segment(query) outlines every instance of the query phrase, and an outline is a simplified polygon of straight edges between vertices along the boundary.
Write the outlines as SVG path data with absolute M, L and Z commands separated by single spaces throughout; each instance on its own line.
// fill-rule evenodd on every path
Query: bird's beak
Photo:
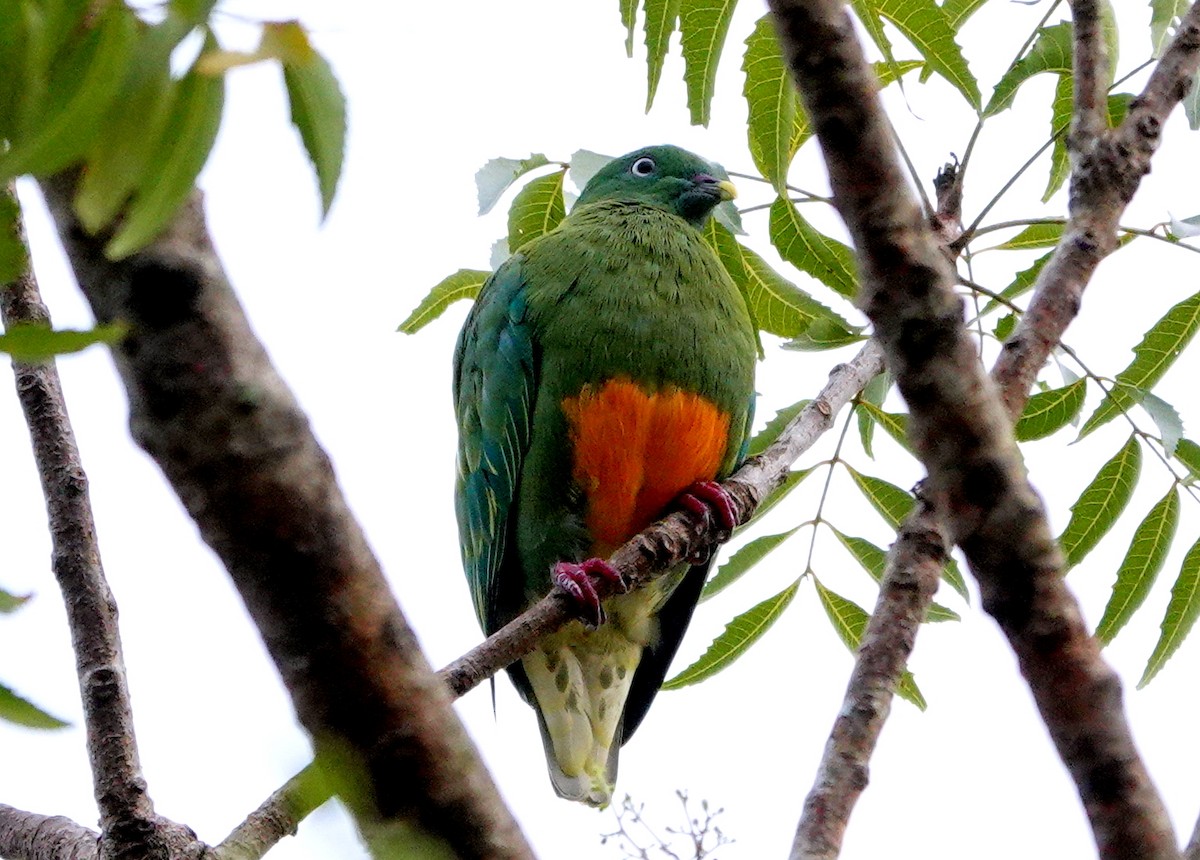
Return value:
M 717 187 L 721 190 L 721 200 L 726 201 L 736 199 L 737 195 L 737 190 L 733 183 L 728 180 L 722 180 L 717 183 Z

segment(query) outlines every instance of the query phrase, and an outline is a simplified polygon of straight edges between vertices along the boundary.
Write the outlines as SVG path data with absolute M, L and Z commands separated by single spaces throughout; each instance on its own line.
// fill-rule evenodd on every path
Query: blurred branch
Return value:
M 16 809 L 0 803 L 0 856 L 12 860 L 96 860 L 99 856 L 99 834 L 62 816 L 45 816 Z
M 311 734 L 326 775 L 347 802 L 373 851 L 455 852 L 459 857 L 526 858 L 532 853 L 451 707 L 449 696 L 429 668 L 336 481 L 327 456 L 314 439 L 307 420 L 251 330 L 210 242 L 197 194 L 188 201 L 165 233 L 149 246 L 119 261 L 104 257 L 105 236 L 89 236 L 73 213 L 74 176 L 60 175 L 40 183 L 80 286 L 99 322 L 123 321 L 130 333 L 112 352 L 128 395 L 132 436 L 158 463 L 239 590 L 290 693 L 301 722 Z
M 1111 63 L 1103 36 L 1101 10 L 1099 0 L 1071 0 L 1074 45 L 1073 50 L 1073 110 L 1068 145 L 1077 157 L 1085 155 L 1094 143 L 1107 128 L 1107 85 Z
M 257 860 L 285 836 L 294 835 L 300 822 L 331 797 L 331 791 L 316 763 L 310 763 L 268 798 L 222 841 L 205 855 L 205 860 Z
M 1028 483 L 1011 431 L 1011 420 L 981 368 L 962 324 L 961 301 L 954 296 L 951 267 L 932 239 L 904 183 L 875 91 L 874 76 L 865 59 L 844 6 L 834 0 L 771 0 L 781 41 L 823 150 L 835 199 L 858 251 L 862 277 L 861 303 L 872 320 L 910 412 L 910 436 L 930 475 L 926 491 L 978 578 L 986 607 L 1007 634 L 1059 752 L 1075 780 L 1103 858 L 1178 857 L 1170 821 L 1133 744 L 1122 707 L 1119 681 L 1085 628 L 1077 604 L 1062 582 L 1062 558 L 1050 534 L 1042 506 Z
M 836 414 L 883 368 L 882 355 L 876 342 L 868 341 L 853 359 L 834 368 L 825 387 L 784 429 L 769 449 L 745 463 L 722 485 L 734 499 L 739 524 L 747 522 L 760 502 L 786 478 L 790 465 L 830 427 Z M 532 607 L 462 657 L 438 672 L 454 696 L 458 697 L 530 651 L 541 638 L 577 617 L 572 602 L 557 588 Z M 706 530 L 694 516 L 678 511 L 655 523 L 618 549 L 609 559 L 632 589 L 639 588 L 703 548 L 717 543 L 719 530 L 715 523 Z M 615 593 L 608 579 L 597 578 L 593 582 L 602 599 Z

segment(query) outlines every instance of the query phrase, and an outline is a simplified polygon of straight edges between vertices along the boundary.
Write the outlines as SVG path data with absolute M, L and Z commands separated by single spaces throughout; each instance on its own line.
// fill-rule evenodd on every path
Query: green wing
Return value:
M 516 255 L 500 267 L 485 284 L 459 336 L 454 363 L 454 400 L 459 429 L 458 468 L 456 487 L 456 508 L 464 567 L 480 623 L 489 634 L 500 626 L 499 612 L 507 543 L 513 539 L 514 507 L 522 465 L 529 446 L 537 378 L 536 350 L 527 320 L 525 280 L 521 268 L 521 255 Z M 519 587 L 520 571 L 513 569 L 511 586 Z

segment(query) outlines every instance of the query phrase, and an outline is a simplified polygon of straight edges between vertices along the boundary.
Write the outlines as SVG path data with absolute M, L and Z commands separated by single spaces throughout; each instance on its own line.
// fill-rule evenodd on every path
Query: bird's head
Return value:
M 724 170 L 692 153 L 674 146 L 662 145 L 643 148 L 613 160 L 598 172 L 587 184 L 577 202 L 581 205 L 606 200 L 615 200 L 652 205 L 672 212 L 698 228 L 702 226 L 715 206 L 736 196 L 736 191 Z

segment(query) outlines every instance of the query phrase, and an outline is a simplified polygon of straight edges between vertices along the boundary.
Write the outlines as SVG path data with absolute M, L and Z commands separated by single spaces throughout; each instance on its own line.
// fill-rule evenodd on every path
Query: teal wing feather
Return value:
M 503 264 L 486 282 L 460 334 L 455 354 L 453 391 L 459 430 L 458 469 L 456 488 L 456 508 L 464 566 L 479 621 L 489 635 L 501 625 L 506 588 L 519 587 L 522 578 L 508 546 L 514 541 L 515 502 L 522 465 L 529 445 L 537 381 L 537 352 L 527 317 L 525 281 L 519 254 Z

